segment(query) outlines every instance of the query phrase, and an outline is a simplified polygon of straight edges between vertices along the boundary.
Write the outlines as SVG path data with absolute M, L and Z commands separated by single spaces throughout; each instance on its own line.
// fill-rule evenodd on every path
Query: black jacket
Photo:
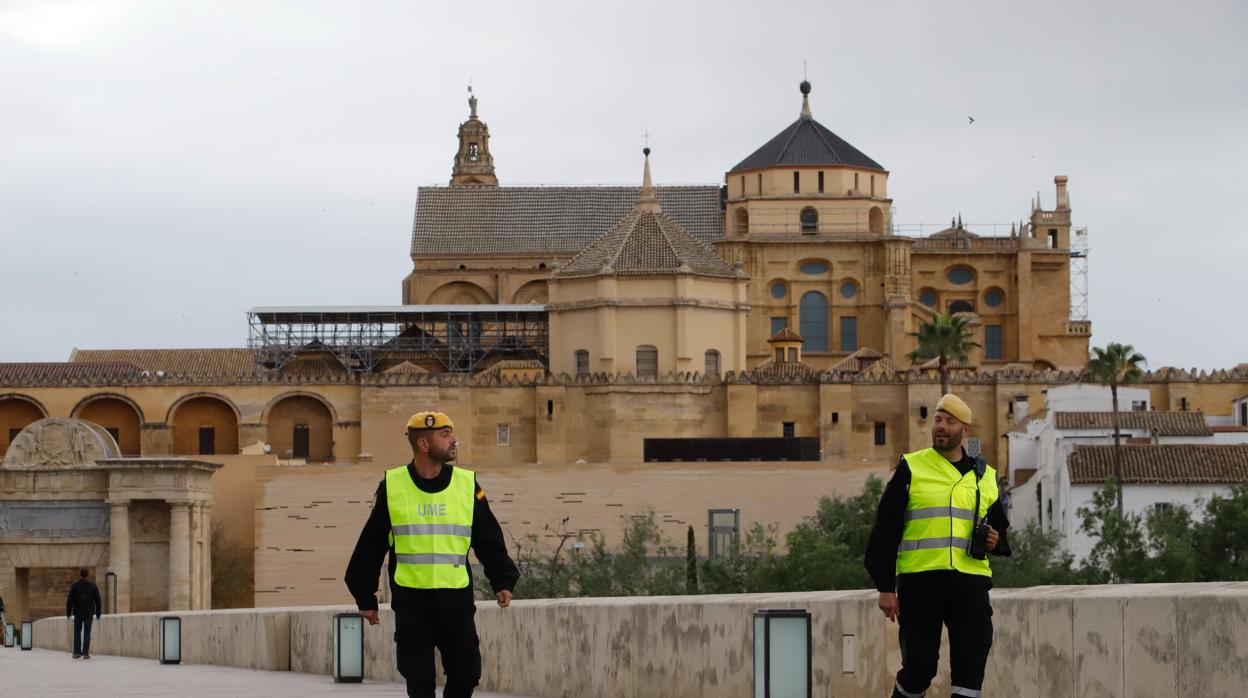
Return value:
M 897 549 L 902 537 L 905 512 L 907 508 L 911 473 L 904 456 L 900 460 L 882 496 L 877 512 L 876 520 L 869 539 L 864 563 L 879 592 L 896 592 L 896 569 Z M 1010 548 L 1006 530 L 1009 524 L 1000 496 L 989 509 L 986 515 L 986 522 L 999 533 L 998 545 L 990 553 L 995 555 L 1010 556 Z M 964 453 L 963 458 L 953 465 L 963 476 L 974 467 L 974 458 Z
M 67 596 L 67 607 L 66 614 L 81 618 L 95 615 L 98 619 L 101 613 L 102 605 L 99 589 L 96 584 L 84 578 L 74 582 L 71 586 Z
M 347 568 L 344 581 L 361 611 L 377 609 L 378 571 L 387 554 L 392 552 L 388 537 L 391 527 L 384 477 L 377 489 L 372 511 L 360 535 Z M 485 574 L 494 592 L 513 590 L 520 575 L 518 569 L 508 555 L 501 527 L 491 511 L 483 491 L 477 483 L 471 539 L 471 547 L 484 568 Z M 472 594 L 472 571 L 469 565 L 469 585 L 463 589 L 435 590 L 421 590 L 398 586 L 393 582 L 397 562 L 391 553 L 388 567 L 393 606 L 399 607 L 409 602 L 419 602 L 424 596 L 466 596 L 470 601 Z M 406 465 L 414 483 L 423 491 L 433 493 L 442 492 L 450 483 L 453 466 L 448 464 L 437 478 L 427 479 L 419 477 L 412 462 Z

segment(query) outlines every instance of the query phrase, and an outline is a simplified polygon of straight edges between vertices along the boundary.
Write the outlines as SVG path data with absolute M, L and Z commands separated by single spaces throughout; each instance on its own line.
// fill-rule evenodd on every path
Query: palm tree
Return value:
M 937 356 L 942 395 L 948 394 L 948 366 L 950 361 L 966 361 L 972 348 L 981 346 L 972 339 L 972 328 L 964 316 L 946 313 L 936 313 L 930 322 L 921 322 L 917 331 L 909 335 L 918 339 L 918 348 L 907 356 L 913 364 Z
M 1111 424 L 1113 428 L 1114 450 L 1114 472 L 1117 512 L 1121 517 L 1122 511 L 1123 494 L 1122 485 L 1123 477 L 1121 460 L 1118 386 L 1138 382 L 1142 377 L 1142 364 L 1146 363 L 1146 358 L 1134 350 L 1133 346 L 1110 342 L 1105 348 L 1093 347 L 1094 356 L 1087 363 L 1082 375 L 1083 380 L 1109 386 L 1112 398 Z

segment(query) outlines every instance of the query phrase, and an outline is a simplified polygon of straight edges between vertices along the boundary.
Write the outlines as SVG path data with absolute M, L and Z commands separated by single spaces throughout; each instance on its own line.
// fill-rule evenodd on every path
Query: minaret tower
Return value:
M 489 148 L 489 137 L 488 126 L 477 117 L 477 99 L 469 86 L 469 97 L 470 115 L 468 120 L 460 124 L 458 134 L 459 145 L 455 160 L 450 185 L 455 186 L 462 186 L 482 185 L 497 186 L 498 182 Z

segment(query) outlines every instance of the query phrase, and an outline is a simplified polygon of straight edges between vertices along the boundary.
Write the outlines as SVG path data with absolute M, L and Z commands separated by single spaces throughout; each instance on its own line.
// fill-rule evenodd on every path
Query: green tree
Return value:
M 1093 494 L 1092 501 L 1076 510 L 1081 522 L 1080 529 L 1096 540 L 1090 553 L 1084 562 L 1083 571 L 1089 581 L 1100 583 L 1131 583 L 1143 581 L 1147 575 L 1148 565 L 1148 549 L 1141 515 L 1129 512 L 1124 514 L 1113 505 L 1117 489 L 1111 478 Z
M 981 346 L 973 340 L 972 330 L 966 318 L 961 316 L 947 313 L 935 313 L 930 322 L 921 322 L 917 331 L 909 335 L 917 339 L 917 349 L 909 354 L 910 361 L 916 364 L 934 357 L 938 357 L 938 370 L 942 395 L 948 393 L 949 371 L 948 366 L 951 361 L 966 361 L 972 348 Z
M 697 573 L 698 567 L 697 552 L 695 534 L 692 525 L 689 525 L 687 529 L 686 554 L 686 594 L 694 594 L 698 593 L 698 577 Z
M 1072 554 L 1062 551 L 1060 538 L 1057 534 L 1044 532 L 1034 520 L 1025 529 L 1011 530 L 1008 535 L 1012 554 L 1008 557 L 991 557 L 994 587 L 1014 588 L 1044 585 L 1064 585 L 1084 583 L 1084 579 L 1074 568 Z
M 1228 496 L 1214 496 L 1206 503 L 1202 520 L 1193 527 L 1192 536 L 1196 550 L 1196 557 L 1200 561 L 1201 581 L 1233 581 L 1248 580 L 1248 484 L 1240 484 L 1233 488 Z
M 1112 402 L 1111 422 L 1113 428 L 1114 450 L 1114 476 L 1116 491 L 1116 506 L 1118 514 L 1122 515 L 1122 487 L 1123 481 L 1118 390 L 1119 386 L 1138 382 L 1142 378 L 1143 372 L 1142 365 L 1147 362 L 1144 356 L 1136 352 L 1132 346 L 1115 343 L 1109 343 L 1105 348 L 1093 347 L 1094 356 L 1088 361 L 1082 374 L 1082 379 L 1110 387 Z
M 1191 582 L 1199 579 L 1201 566 L 1198 558 L 1191 512 L 1188 507 L 1181 505 L 1173 505 L 1166 507 L 1152 507 L 1145 516 L 1145 528 L 1147 533 L 1149 557 L 1145 574 L 1141 582 Z

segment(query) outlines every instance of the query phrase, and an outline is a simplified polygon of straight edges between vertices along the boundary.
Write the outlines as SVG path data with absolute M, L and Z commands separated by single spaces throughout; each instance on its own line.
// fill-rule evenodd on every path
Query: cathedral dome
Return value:
M 803 81 L 800 87 L 803 95 L 803 109 L 800 118 L 731 169 L 729 173 L 779 166 L 843 166 L 884 171 L 884 167 L 857 149 L 815 120 L 811 115 L 807 98 L 811 88 L 810 83 Z

